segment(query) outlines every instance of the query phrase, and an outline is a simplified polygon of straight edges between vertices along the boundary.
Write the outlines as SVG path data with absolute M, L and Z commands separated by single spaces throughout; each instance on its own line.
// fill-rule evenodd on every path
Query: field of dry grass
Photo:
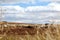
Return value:
M 6 27 L 2 26 L 2 28 L 0 25 L 0 40 L 60 40 L 60 24 L 52 24 L 44 25 L 46 24 L 42 24 L 38 26 L 35 27 L 37 28 L 30 26 L 31 27 L 26 27 L 22 26 L 22 27 L 19 26 L 13 27 L 14 26 L 10 27 L 11 26 Z M 4 27 L 4 28 L 3 29 L 3 27 Z

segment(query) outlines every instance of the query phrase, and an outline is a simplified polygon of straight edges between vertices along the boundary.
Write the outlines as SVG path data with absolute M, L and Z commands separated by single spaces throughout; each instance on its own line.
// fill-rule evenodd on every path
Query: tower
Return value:
M 0 5 L 0 21 L 2 21 L 2 7 Z
M 2 6 L 0 6 L 0 22 L 3 21 L 3 15 L 4 17 L 3 13 L 4 15 L 4 10 Z

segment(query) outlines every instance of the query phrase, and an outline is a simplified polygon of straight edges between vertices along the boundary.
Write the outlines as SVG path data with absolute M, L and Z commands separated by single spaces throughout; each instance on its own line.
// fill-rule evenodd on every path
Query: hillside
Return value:
M 32 24 L 26 23 L 22 23 L 8 22 L 0 22 L 0 39 L 2 40 L 6 40 L 4 39 L 9 40 L 60 40 L 60 24 Z

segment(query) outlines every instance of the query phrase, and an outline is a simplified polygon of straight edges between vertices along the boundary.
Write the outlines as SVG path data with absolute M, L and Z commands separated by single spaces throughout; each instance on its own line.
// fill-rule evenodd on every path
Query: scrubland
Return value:
M 15 27 L 11 26 L 13 27 L 9 26 L 6 27 L 2 26 L 4 25 L 0 26 L 0 40 L 60 40 L 60 24 L 50 24 L 44 25 L 46 24 L 41 24 L 38 26 L 32 26 L 34 27 L 30 26 L 21 26 L 23 27 L 17 26 Z

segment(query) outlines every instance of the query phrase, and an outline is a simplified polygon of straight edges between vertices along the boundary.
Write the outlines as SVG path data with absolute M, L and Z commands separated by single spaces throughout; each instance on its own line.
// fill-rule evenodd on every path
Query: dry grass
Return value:
M 8 29 L 3 33 L 3 31 L 1 31 L 2 32 L 2 34 L 0 34 L 0 40 L 60 40 L 60 24 L 53 24 L 53 25 L 50 25 L 49 23 L 48 27 L 45 27 L 44 25 L 41 25 L 41 26 L 36 28 L 37 32 L 35 32 L 36 34 L 33 35 L 30 35 L 28 31 L 26 31 L 27 35 L 19 35 L 14 33 L 12 30 L 13 34 L 7 34 L 7 33 L 9 29 Z M 30 31 L 32 31 L 33 32 L 34 30 L 32 30 L 30 29 Z M 17 32 L 18 33 L 18 32 L 22 32 L 22 31 L 19 31 Z M 14 29 L 16 32 L 17 30 Z M 42 26 L 42 27 L 41 27 Z M 25 30 L 25 29 L 24 29 Z

